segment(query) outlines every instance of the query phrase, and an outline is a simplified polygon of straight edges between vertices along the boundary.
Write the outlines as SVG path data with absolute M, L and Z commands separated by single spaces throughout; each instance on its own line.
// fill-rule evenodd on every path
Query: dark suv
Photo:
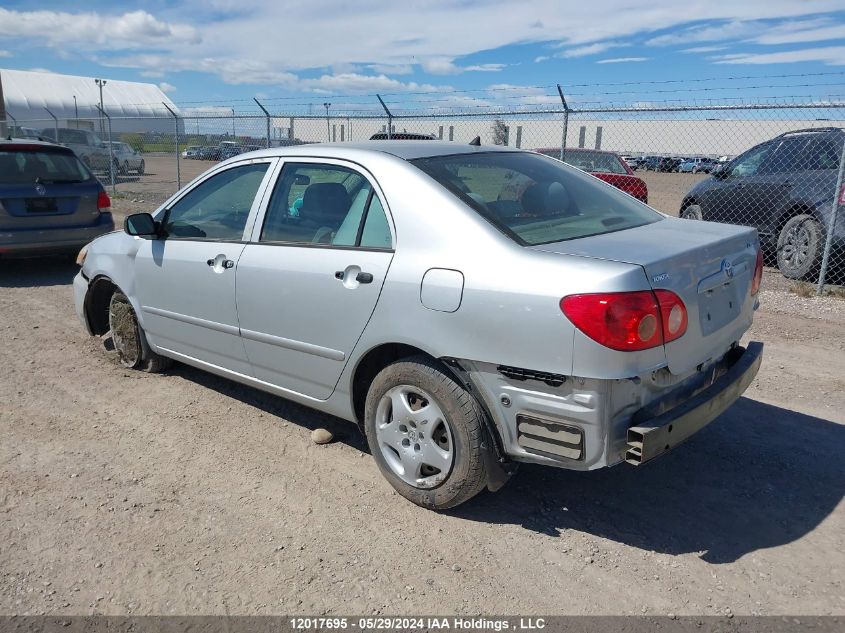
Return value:
M 785 276 L 792 279 L 808 278 L 816 273 L 821 260 L 834 197 L 843 193 L 835 191 L 845 132 L 838 128 L 815 128 L 785 133 L 750 149 L 712 173 L 712 177 L 698 183 L 685 196 L 680 209 L 681 217 L 753 226 L 757 228 L 764 246 L 776 249 L 778 266 Z M 834 247 L 841 248 L 845 243 L 845 214 L 839 213 L 834 231 Z

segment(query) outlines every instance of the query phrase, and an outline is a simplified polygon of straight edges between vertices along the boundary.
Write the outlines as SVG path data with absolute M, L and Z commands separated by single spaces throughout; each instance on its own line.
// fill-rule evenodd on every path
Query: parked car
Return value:
M 750 149 L 733 160 L 714 170 L 711 177 L 696 184 L 683 199 L 680 210 L 680 217 L 755 226 L 765 247 L 776 250 L 779 270 L 789 279 L 811 278 L 819 268 L 834 197 L 843 193 L 835 190 L 844 132 L 838 128 L 814 128 L 785 133 Z M 845 217 L 840 216 L 834 229 L 834 246 L 840 250 L 845 244 Z
M 218 149 L 214 146 L 202 146 L 197 153 L 196 158 L 200 160 L 215 160 L 218 153 Z
M 640 164 L 640 159 L 636 157 L 625 155 L 621 155 L 622 160 L 625 162 L 632 171 L 636 171 Z
M 419 505 L 436 509 L 455 507 L 486 487 L 498 489 L 520 461 L 587 471 L 623 462 L 639 464 L 665 453 L 714 419 L 742 394 L 756 374 L 762 358 L 762 344 L 739 345 L 756 308 L 763 263 L 755 229 L 702 222 L 692 231 L 688 221 L 667 217 L 576 168 L 532 152 L 449 143 L 381 141 L 339 145 L 306 145 L 253 152 L 214 166 L 153 213 L 128 216 L 124 231 L 96 239 L 80 253 L 81 270 L 74 280 L 75 308 L 89 334 L 110 334 L 119 360 L 127 368 L 160 372 L 174 359 L 360 424 L 380 471 L 399 493 Z
M 75 251 L 94 238 L 114 230 L 109 198 L 102 186 L 71 149 L 54 144 L 24 139 L 0 140 L 0 257 L 11 255 L 54 254 Z
M 612 152 L 574 148 L 567 148 L 564 153 L 564 162 L 583 170 L 633 196 L 644 203 L 648 203 L 648 191 L 646 183 L 641 179 L 634 175 L 631 169 L 621 156 Z M 545 148 L 534 151 L 555 158 L 559 158 L 561 154 L 560 148 Z
M 145 162 L 141 154 L 126 143 L 120 142 L 112 142 L 112 155 L 117 169 L 117 173 L 124 175 L 134 172 L 139 175 L 143 175 L 145 171 Z
M 686 159 L 679 164 L 677 171 L 681 173 L 695 173 L 702 172 L 709 173 L 717 163 L 714 159 L 699 157 Z
M 226 145 L 218 148 L 216 155 L 218 160 L 223 161 L 238 155 L 244 153 L 243 149 L 239 146 L 233 145 Z
M 666 160 L 666 157 L 658 156 L 646 156 L 640 164 L 640 168 L 644 169 L 646 171 L 658 171 L 658 168 L 662 161 Z
M 39 135 L 42 139 L 54 142 L 69 148 L 76 154 L 89 169 L 108 171 L 111 158 L 107 144 L 91 131 L 79 129 L 49 127 L 41 130 Z
M 182 158 L 199 158 L 199 153 L 202 148 L 198 145 L 192 145 L 189 147 L 185 148 L 185 150 L 182 154 Z
M 371 136 L 369 140 L 415 140 L 419 141 L 430 140 L 438 140 L 433 134 L 429 134 L 405 132 L 392 132 L 389 137 L 387 132 L 379 132 Z

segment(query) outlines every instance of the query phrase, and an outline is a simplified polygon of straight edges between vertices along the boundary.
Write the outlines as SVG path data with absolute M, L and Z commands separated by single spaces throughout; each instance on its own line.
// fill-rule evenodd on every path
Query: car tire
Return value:
M 131 304 L 126 296 L 121 291 L 115 291 L 111 298 L 108 311 L 111 340 L 121 365 L 129 369 L 134 369 L 150 373 L 159 373 L 167 369 L 172 365 L 173 361 L 150 350 Z
M 129 165 L 128 161 L 124 161 L 122 165 L 120 173 L 123 175 L 128 175 L 129 173 Z
M 145 171 L 145 164 L 144 160 L 141 160 L 137 171 L 138 175 L 144 175 Z
M 789 219 L 785 224 L 779 234 L 777 244 L 777 264 L 781 272 L 786 278 L 799 280 L 811 277 L 818 269 L 821 259 L 824 241 L 824 232 L 821 225 L 813 216 L 806 214 L 800 214 Z
M 417 356 L 395 362 L 378 373 L 369 388 L 365 406 L 365 432 L 371 452 L 382 474 L 399 494 L 419 506 L 439 510 L 456 507 L 479 493 L 487 485 L 484 451 L 491 450 L 487 437 L 484 412 L 474 397 L 455 381 L 443 365 L 427 356 Z
M 680 217 L 684 219 L 703 220 L 703 213 L 700 205 L 694 204 L 688 206 L 681 211 Z

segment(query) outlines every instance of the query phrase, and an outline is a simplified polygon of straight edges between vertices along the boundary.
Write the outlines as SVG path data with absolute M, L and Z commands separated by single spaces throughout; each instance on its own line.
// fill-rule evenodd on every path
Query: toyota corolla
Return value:
M 208 170 L 152 213 L 128 216 L 124 231 L 103 236 L 81 250 L 74 290 L 77 311 L 89 334 L 111 338 L 122 365 L 144 371 L 163 371 L 176 360 L 349 420 L 362 428 L 379 469 L 396 490 L 417 505 L 439 509 L 457 506 L 483 489 L 501 487 L 519 461 L 587 471 L 625 462 L 638 466 L 670 450 L 716 418 L 742 394 L 756 375 L 762 358 L 762 344 L 739 345 L 757 306 L 763 261 L 754 228 L 669 218 L 609 185 L 555 159 L 530 152 L 449 143 L 377 141 L 368 143 L 277 148 L 240 155 Z

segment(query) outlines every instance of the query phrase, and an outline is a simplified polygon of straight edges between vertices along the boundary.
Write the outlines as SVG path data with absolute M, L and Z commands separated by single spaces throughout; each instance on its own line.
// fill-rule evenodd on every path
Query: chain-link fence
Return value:
M 481 145 L 501 145 L 537 151 L 562 159 L 634 195 L 666 214 L 687 218 L 756 226 L 764 245 L 767 264 L 780 270 L 786 278 L 815 284 L 819 293 L 828 287 L 845 285 L 845 224 L 843 174 L 845 159 L 845 104 L 837 102 L 679 105 L 644 103 L 619 107 L 568 107 L 563 99 L 557 107 L 514 107 L 507 111 L 484 109 L 457 111 L 379 111 L 315 114 L 272 113 L 259 104 L 261 114 L 239 114 L 227 107 L 191 115 L 175 113 L 167 118 L 117 119 L 104 112 L 98 119 L 7 121 L 7 133 L 57 139 L 75 150 L 114 195 L 158 204 L 214 163 L 253 149 L 321 142 L 355 142 L 375 138 L 407 139 L 428 138 L 467 144 L 477 138 Z

